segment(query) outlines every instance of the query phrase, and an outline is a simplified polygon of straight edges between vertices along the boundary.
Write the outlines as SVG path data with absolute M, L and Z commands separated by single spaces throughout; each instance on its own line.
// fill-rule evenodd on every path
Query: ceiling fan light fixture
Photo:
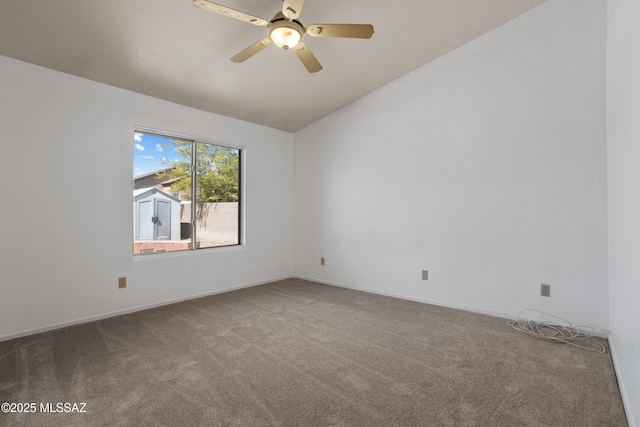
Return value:
M 277 12 L 270 22 L 249 14 L 215 3 L 210 0 L 192 0 L 195 6 L 222 15 L 258 26 L 267 27 L 269 36 L 262 39 L 246 48 L 231 58 L 232 62 L 239 63 L 243 62 L 259 52 L 272 43 L 286 51 L 292 48 L 295 54 L 309 72 L 314 73 L 321 70 L 322 66 L 302 40 L 304 33 L 314 37 L 335 37 L 369 39 L 373 34 L 374 30 L 372 24 L 313 24 L 305 28 L 298 19 L 305 0 L 283 0 L 282 11 Z
M 291 21 L 284 20 L 282 21 L 277 21 L 270 24 L 269 29 L 270 37 L 274 44 L 286 50 L 297 46 L 302 37 L 302 27 L 296 23 Z

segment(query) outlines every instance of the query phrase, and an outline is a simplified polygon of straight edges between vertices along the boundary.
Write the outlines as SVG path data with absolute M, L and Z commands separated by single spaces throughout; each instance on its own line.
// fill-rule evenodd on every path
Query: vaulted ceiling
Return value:
M 305 0 L 299 19 L 304 26 L 316 23 L 371 23 L 376 31 L 371 39 L 321 38 L 305 36 L 303 40 L 324 68 L 317 73 L 309 74 L 294 53 L 271 45 L 242 63 L 232 63 L 230 58 L 257 41 L 268 36 L 267 29 L 194 7 L 191 0 L 36 0 L 22 1 L 14 0 L 0 3 L 0 55 L 9 57 L 169 101 L 275 128 L 294 132 L 343 106 L 489 31 L 540 4 L 545 0 Z M 282 7 L 282 0 L 215 0 L 221 4 L 269 21 Z

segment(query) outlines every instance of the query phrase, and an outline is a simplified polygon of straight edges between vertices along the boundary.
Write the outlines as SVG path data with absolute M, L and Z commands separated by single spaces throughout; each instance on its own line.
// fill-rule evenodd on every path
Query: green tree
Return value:
M 196 151 L 196 196 L 195 200 L 191 197 L 192 169 L 192 145 L 191 141 L 173 140 L 173 150 L 181 156 L 173 162 L 165 160 L 164 164 L 170 168 L 164 174 L 167 178 L 175 180 L 171 187 L 171 191 L 176 192 L 180 191 L 181 198 L 185 200 L 192 200 L 198 203 L 215 202 L 238 202 L 239 188 L 239 150 L 230 148 L 201 143 L 195 143 Z

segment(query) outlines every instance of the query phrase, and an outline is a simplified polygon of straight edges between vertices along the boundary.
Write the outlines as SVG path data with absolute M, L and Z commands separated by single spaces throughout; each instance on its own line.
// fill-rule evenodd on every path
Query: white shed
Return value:
M 134 240 L 180 240 L 180 201 L 154 187 L 150 188 L 139 189 L 133 191 L 134 199 L 133 205 L 134 213 Z

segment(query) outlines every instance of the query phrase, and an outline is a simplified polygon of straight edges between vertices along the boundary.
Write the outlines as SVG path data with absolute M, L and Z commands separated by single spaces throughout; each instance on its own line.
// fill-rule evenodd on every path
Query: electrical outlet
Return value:
M 548 297 L 550 297 L 550 285 L 546 284 L 541 284 L 541 296 Z
M 428 280 L 428 271 L 426 270 L 422 270 L 422 280 Z
M 325 259 L 326 258 L 322 257 L 320 259 L 320 263 L 323 267 L 325 264 Z
M 118 288 L 123 289 L 121 288 L 126 288 L 126 277 L 121 277 L 119 278 L 118 279 Z

